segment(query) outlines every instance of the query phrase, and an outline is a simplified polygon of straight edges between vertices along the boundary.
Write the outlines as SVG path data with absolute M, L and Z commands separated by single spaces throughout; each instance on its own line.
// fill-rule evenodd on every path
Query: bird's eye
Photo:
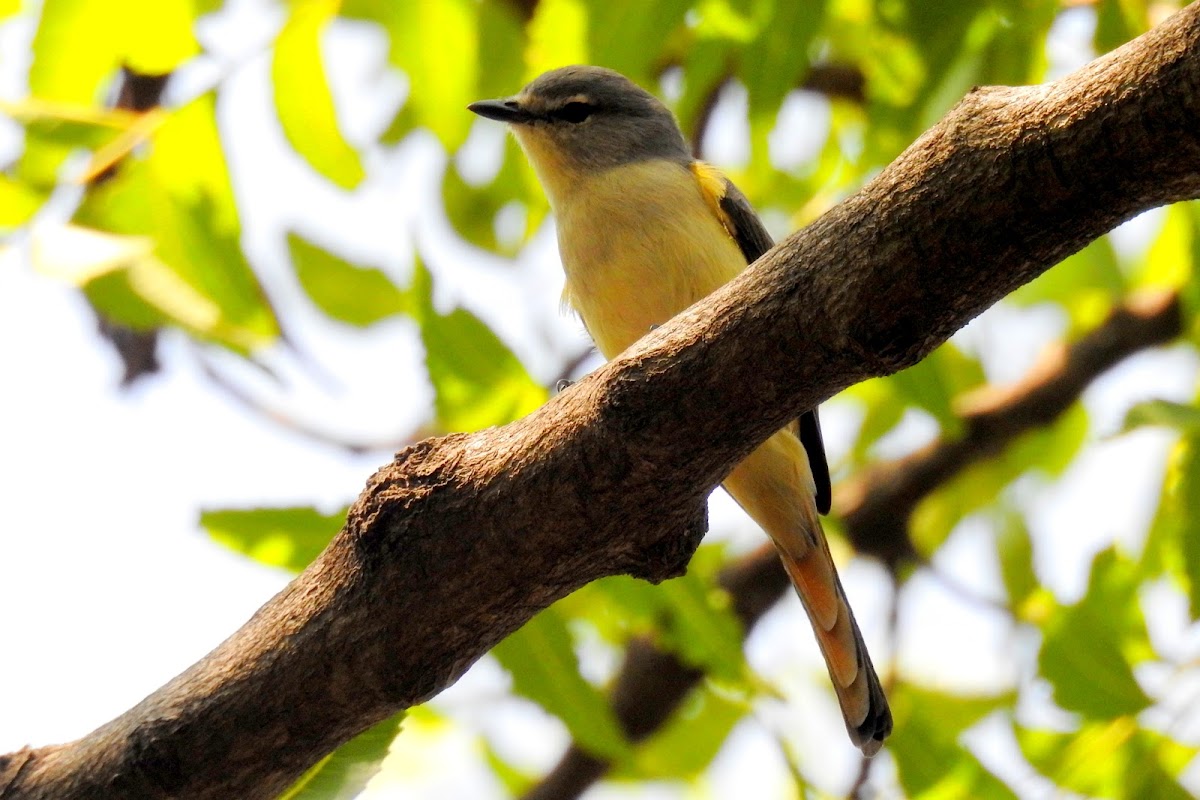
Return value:
M 595 106 L 588 103 L 578 102 L 570 102 L 550 114 L 557 119 L 573 124 L 583 122 L 596 110 Z

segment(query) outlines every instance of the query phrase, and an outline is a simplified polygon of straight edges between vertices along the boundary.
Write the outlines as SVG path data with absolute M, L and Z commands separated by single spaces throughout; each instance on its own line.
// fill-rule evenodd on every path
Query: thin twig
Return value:
M 407 434 L 374 441 L 352 441 L 341 436 L 308 424 L 279 409 L 269 407 L 265 402 L 231 380 L 207 358 L 197 352 L 197 360 L 204 375 L 212 384 L 245 409 L 287 431 L 306 439 L 357 455 L 372 453 L 393 453 L 436 433 L 429 423 L 419 426 Z

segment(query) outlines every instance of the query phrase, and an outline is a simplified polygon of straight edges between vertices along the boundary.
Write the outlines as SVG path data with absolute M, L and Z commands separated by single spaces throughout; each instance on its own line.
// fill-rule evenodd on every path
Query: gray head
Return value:
M 658 99 L 617 72 L 593 66 L 568 66 L 542 74 L 515 96 L 501 100 L 480 101 L 469 106 L 470 110 L 485 117 L 509 123 L 540 175 L 552 170 L 559 179 L 571 174 L 602 170 L 646 160 L 663 159 L 686 163 L 692 161 L 689 148 L 672 114 Z

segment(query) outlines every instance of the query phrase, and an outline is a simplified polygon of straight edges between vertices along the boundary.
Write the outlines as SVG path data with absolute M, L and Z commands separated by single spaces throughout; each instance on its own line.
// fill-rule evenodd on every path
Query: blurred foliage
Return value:
M 538 614 L 515 635 L 510 636 L 493 650 L 493 655 L 512 676 L 514 691 L 532 700 L 563 722 L 575 741 L 591 752 L 608 758 L 619 759 L 627 757 L 630 748 L 606 699 L 601 692 L 581 675 L 566 617 L 558 607 L 551 607 Z
M 199 523 L 214 540 L 261 563 L 298 572 L 310 563 L 324 548 L 345 523 L 346 510 L 325 514 L 312 507 L 232 509 L 206 511 L 201 514 Z
M 1142 0 L 981 0 L 658 0 L 438 0 L 294 0 L 274 8 L 277 27 L 265 43 L 274 110 L 284 139 L 314 179 L 341 193 L 363 191 L 380 154 L 432 136 L 448 156 L 435 203 L 464 242 L 513 256 L 542 225 L 549 210 L 530 170 L 509 137 L 486 175 L 468 168 L 474 118 L 463 108 L 474 99 L 504 96 L 547 68 L 577 61 L 611 66 L 665 96 L 694 142 L 709 143 L 704 126 L 716 116 L 737 121 L 748 138 L 748 159 L 729 172 L 768 219 L 801 226 L 864 184 L 974 85 L 1038 83 L 1060 67 L 1047 41 L 1056 27 L 1089 30 L 1094 53 L 1108 52 L 1163 18 L 1177 3 Z M 41 3 L 0 2 L 0 17 L 31 28 L 26 96 L 0 104 L 20 143 L 0 172 L 0 233 L 41 272 L 79 288 L 108 319 L 139 329 L 167 327 L 252 360 L 282 343 L 283 323 L 270 298 L 281 289 L 247 253 L 238 174 L 231 174 L 226 121 L 217 112 L 228 73 L 202 70 L 204 17 L 225 12 L 215 0 L 45 0 Z M 1018 782 L 982 758 L 973 730 L 999 724 L 1015 741 L 1026 765 L 1067 793 L 1107 798 L 1188 796 L 1177 778 L 1194 757 L 1196 746 L 1153 720 L 1168 697 L 1141 677 L 1148 664 L 1186 671 L 1148 635 L 1143 598 L 1147 585 L 1165 583 L 1186 594 L 1192 623 L 1200 614 L 1200 414 L 1193 405 L 1152 399 L 1129 410 L 1120 436 L 1153 426 L 1178 436 L 1150 533 L 1140 553 L 1108 548 L 1095 557 L 1086 591 L 1075 603 L 1059 602 L 1034 569 L 1043 546 L 1031 532 L 1015 481 L 1047 481 L 1063 474 L 1100 435 L 1081 406 L 954 478 L 921 502 L 911 522 L 914 546 L 933 560 L 966 519 L 986 520 L 995 533 L 995 569 L 1012 627 L 1036 630 L 1041 647 L 1023 663 L 1066 715 L 1054 729 L 1036 727 L 1017 705 L 1047 702 L 1021 682 L 983 694 L 921 685 L 919 675 L 893 675 L 895 791 L 911 797 L 1014 797 Z M 516 694 L 558 719 L 580 746 L 613 760 L 616 780 L 699 781 L 726 740 L 775 690 L 755 674 L 742 652 L 743 631 L 716 576 L 732 557 L 722 547 L 704 546 L 686 576 L 657 587 L 620 577 L 599 581 L 543 612 L 494 651 Z M 472 311 L 434 301 L 446 270 L 411 253 L 408 283 L 354 255 L 354 242 L 316 243 L 300 230 L 282 231 L 296 287 L 323 316 L 361 332 L 390 319 L 408 323 L 424 348 L 424 378 L 433 389 L 428 430 L 455 431 L 503 424 L 538 407 L 549 395 L 500 335 Z M 1142 248 L 1104 236 L 1012 296 L 1012 309 L 1054 309 L 1069 338 L 1090 330 L 1133 291 L 1148 287 L 1176 289 L 1186 302 L 1188 347 L 1200 343 L 1193 268 L 1200 243 L 1200 210 L 1183 204 L 1160 213 Z M 842 474 L 880 458 L 907 420 L 920 419 L 941 438 L 961 435 L 960 399 L 987 379 L 980 353 L 951 342 L 907 372 L 855 386 L 841 398 L 861 415 Z M 588 647 L 615 652 L 635 638 L 650 640 L 708 676 L 663 729 L 636 746 L 625 739 L 594 670 L 580 668 Z M 298 572 L 318 554 L 346 517 L 297 507 L 206 511 L 199 522 L 216 541 L 260 562 Z M 407 91 L 374 134 L 348 139 L 343 100 L 330 76 L 329 32 L 364 29 L 386 40 L 386 68 L 402 78 Z M 378 768 L 399 728 L 399 718 L 380 723 L 313 768 L 287 797 L 352 797 Z M 122 67 L 192 77 L 161 108 L 141 113 L 111 108 Z M 785 160 L 776 153 L 784 111 L 802 99 L 821 103 L 829 117 L 811 153 Z M 538 778 L 489 741 L 480 742 L 480 761 L 510 793 L 522 791 Z M 809 784 L 802 759 L 789 763 L 800 786 Z
M 400 713 L 369 728 L 324 758 L 307 771 L 292 787 L 280 796 L 280 800 L 351 800 L 359 795 L 373 777 L 378 773 L 392 743 L 400 732 L 405 715 Z
M 987 769 L 961 742 L 961 734 L 990 714 L 1011 708 L 1017 698 L 1015 692 L 993 696 L 977 696 L 943 693 L 905 684 L 890 695 L 897 730 L 887 745 L 897 762 L 900 784 L 910 797 L 927 797 L 1016 798 L 1014 792 Z

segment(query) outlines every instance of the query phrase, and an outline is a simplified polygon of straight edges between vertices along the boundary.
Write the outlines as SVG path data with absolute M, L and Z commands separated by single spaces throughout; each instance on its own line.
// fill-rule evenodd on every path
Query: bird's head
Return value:
M 468 107 L 478 115 L 509 124 L 554 203 L 555 196 L 590 174 L 638 162 L 659 159 L 673 160 L 685 164 L 691 161 L 690 150 L 671 112 L 655 97 L 616 71 L 590 66 L 569 66 L 546 72 L 527 85 L 520 93 L 507 99 L 477 101 Z

